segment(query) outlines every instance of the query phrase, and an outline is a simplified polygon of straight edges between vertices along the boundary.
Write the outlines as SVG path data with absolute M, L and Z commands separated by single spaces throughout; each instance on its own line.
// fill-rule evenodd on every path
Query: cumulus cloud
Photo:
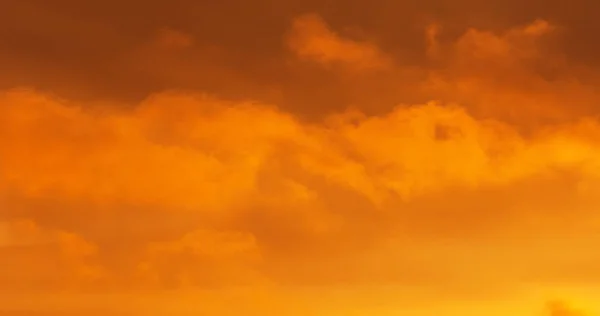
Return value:
M 555 28 L 542 20 L 501 33 L 471 29 L 451 43 L 441 41 L 442 26 L 431 26 L 426 33 L 430 55 L 440 66 L 426 71 L 411 87 L 428 97 L 424 102 L 401 103 L 385 113 L 370 114 L 358 109 L 336 112 L 318 121 L 307 121 L 282 108 L 259 101 L 238 101 L 199 92 L 181 91 L 160 92 L 127 106 L 105 106 L 62 98 L 28 88 L 0 91 L 0 248 L 6 269 L 0 269 L 0 291 L 22 299 L 0 301 L 23 307 L 23 298 L 35 297 L 43 308 L 59 309 L 75 298 L 88 307 L 109 300 L 123 310 L 148 315 L 198 313 L 213 315 L 241 314 L 318 315 L 343 311 L 344 315 L 387 314 L 462 301 L 464 309 L 480 300 L 503 301 L 535 288 L 551 288 L 565 283 L 578 286 L 596 286 L 600 276 L 596 270 L 600 257 L 590 250 L 599 242 L 598 187 L 600 180 L 600 122 L 586 111 L 586 104 L 597 99 L 590 88 L 578 82 L 549 80 L 537 72 L 538 63 L 559 60 L 541 53 L 542 39 Z M 299 58 L 342 69 L 403 71 L 378 45 L 342 37 L 315 14 L 295 18 L 286 43 Z M 159 42 L 175 50 L 190 47 L 191 39 L 172 30 L 161 35 Z M 564 305 L 550 304 L 551 315 L 572 315 Z M 527 121 L 534 114 L 553 120 Z
M 452 42 L 438 40 L 439 34 L 443 32 L 443 27 L 432 25 L 427 29 L 426 37 L 430 54 L 439 65 L 430 75 L 423 85 L 427 94 L 441 99 L 454 101 L 470 108 L 473 114 L 482 117 L 490 117 L 528 126 L 576 119 L 581 116 L 592 115 L 593 104 L 598 98 L 598 94 L 587 85 L 585 80 L 592 80 L 580 66 L 567 61 L 562 53 L 550 50 L 551 44 L 557 37 L 556 27 L 545 20 L 538 20 L 501 32 L 495 32 L 471 28 Z
M 599 78 L 586 67 L 568 58 L 556 47 L 564 33 L 560 27 L 542 18 L 501 30 L 469 28 L 457 36 L 450 36 L 449 27 L 441 22 L 431 23 L 423 28 L 424 53 L 427 57 L 425 63 L 409 63 L 406 56 L 392 54 L 374 43 L 354 40 L 344 36 L 317 15 L 311 14 L 295 18 L 285 41 L 298 58 L 315 62 L 337 74 L 340 79 L 331 84 L 331 96 L 337 96 L 347 106 L 356 106 L 372 113 L 383 114 L 388 112 L 399 103 L 426 103 L 432 100 L 438 100 L 444 103 L 458 103 L 477 118 L 494 118 L 517 125 L 524 129 L 537 128 L 541 125 L 575 120 L 584 116 L 594 115 L 595 105 L 600 98 L 594 88 Z M 361 72 L 361 76 L 347 76 L 350 69 L 385 69 L 385 72 Z M 336 103 L 321 105 L 326 109 L 333 107 Z M 339 67 L 329 67 L 335 64 Z
M 98 250 L 96 246 L 74 233 L 57 229 L 51 229 L 40 227 L 34 220 L 11 220 L 0 223 L 1 238 L 0 244 L 3 260 L 3 267 L 0 277 L 3 285 L 0 291 L 4 293 L 8 291 L 27 291 L 42 288 L 53 288 L 58 285 L 70 288 L 82 288 L 98 284 L 93 284 L 105 276 L 105 270 L 95 260 L 98 254 Z
M 270 106 L 253 103 L 238 104 L 208 96 L 174 92 L 154 96 L 129 110 L 87 107 L 29 90 L 15 90 L 2 92 L 0 186 L 3 192 L 4 220 L 29 219 L 29 225 L 8 226 L 33 230 L 29 235 L 10 229 L 3 248 L 40 239 L 59 245 L 56 259 L 81 277 L 104 278 L 106 283 L 159 288 L 257 286 L 375 286 L 409 284 L 455 295 L 473 295 L 481 288 L 503 292 L 522 281 L 550 283 L 566 275 L 574 282 L 588 282 L 574 272 L 597 264 L 599 258 L 585 250 L 596 239 L 598 217 L 589 206 L 597 202 L 600 148 L 597 142 L 600 125 L 592 120 L 557 126 L 526 139 L 507 123 L 491 120 L 477 120 L 460 107 L 431 103 L 398 108 L 381 117 L 339 115 L 322 124 L 306 124 Z M 30 276 L 32 285 L 52 275 L 47 269 Z M 43 258 L 43 253 L 21 249 L 24 258 Z M 46 237 L 37 237 L 38 226 L 51 233 Z M 128 219 L 129 227 L 119 228 L 117 223 Z M 119 248 L 119 242 L 127 245 L 126 252 Z

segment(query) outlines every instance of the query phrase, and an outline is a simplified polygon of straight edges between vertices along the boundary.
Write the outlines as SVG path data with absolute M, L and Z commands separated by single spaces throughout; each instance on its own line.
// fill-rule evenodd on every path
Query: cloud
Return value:
M 553 301 L 548 303 L 548 307 L 549 313 L 550 316 L 581 316 L 585 315 L 585 314 L 578 310 L 574 309 L 567 304 L 563 302 L 559 301 Z
M 159 285 L 167 284 L 177 287 L 201 284 L 210 287 L 219 287 L 234 284 L 253 284 L 261 280 L 259 275 L 251 269 L 261 260 L 260 250 L 253 236 L 246 232 L 241 233 L 222 231 L 197 230 L 188 233 L 178 240 L 162 242 L 152 242 L 147 247 L 147 258 L 139 264 L 138 269 L 140 277 Z
M 476 118 L 493 118 L 518 126 L 521 130 L 537 128 L 548 123 L 572 122 L 582 117 L 595 115 L 595 105 L 599 99 L 598 94 L 593 88 L 598 83 L 598 77 L 591 69 L 575 60 L 568 59 L 564 52 L 556 47 L 565 35 L 564 28 L 543 19 L 538 19 L 503 29 L 468 28 L 460 34 L 452 34 L 452 25 L 444 25 L 442 21 L 431 23 L 423 28 L 424 62 L 410 62 L 409 56 L 391 51 L 388 45 L 354 41 L 340 35 L 317 14 L 296 17 L 285 41 L 300 60 L 309 59 L 321 64 L 338 67 L 325 67 L 331 74 L 313 74 L 320 86 L 328 86 L 327 101 L 321 99 L 317 84 L 297 98 L 307 98 L 305 94 L 311 94 L 310 99 L 298 105 L 296 111 L 303 113 L 307 111 L 298 108 L 311 107 L 313 102 L 318 102 L 319 109 L 330 109 L 324 112 L 338 112 L 349 106 L 357 107 L 369 114 L 383 115 L 399 104 L 426 103 L 434 99 L 444 103 L 458 103 Z M 374 72 L 361 72 L 361 76 L 349 76 L 347 70 L 360 68 L 387 70 Z M 359 44 L 371 53 L 352 54 L 354 44 Z M 381 56 L 365 58 L 343 57 L 335 52 L 344 52 L 344 56 Z M 341 44 L 318 44 L 323 43 L 347 43 L 353 43 L 347 47 Z M 379 67 L 360 67 L 364 65 L 387 65 Z M 309 38 L 328 38 L 319 41 Z M 339 47 L 325 50 L 320 47 Z M 376 60 L 387 60 L 387 62 L 370 62 Z M 309 34 L 328 34 L 318 36 Z
M 443 28 L 430 26 L 426 36 L 430 53 L 434 55 L 437 65 L 423 85 L 426 94 L 435 96 L 439 99 L 457 102 L 469 108 L 472 113 L 479 117 L 491 117 L 523 126 L 528 126 L 572 120 L 585 116 L 593 115 L 592 105 L 599 97 L 590 87 L 591 82 L 597 82 L 597 77 L 588 75 L 586 70 L 575 62 L 567 61 L 563 53 L 551 49 L 553 43 L 557 41 L 559 28 L 544 20 L 536 20 L 530 23 L 499 32 L 471 28 L 452 42 L 439 40 Z
M 158 31 L 156 38 L 156 43 L 159 47 L 167 49 L 175 49 L 175 50 L 188 48 L 193 45 L 194 41 L 193 37 L 191 35 L 184 33 L 180 31 L 169 28 L 163 28 Z
M 595 205 L 599 172 L 598 123 L 592 120 L 557 126 L 528 138 L 501 121 L 475 119 L 459 106 L 427 104 L 399 107 L 383 117 L 339 116 L 321 124 L 306 124 L 273 107 L 250 102 L 241 104 L 202 95 L 175 92 L 156 95 L 130 109 L 88 108 L 33 91 L 13 90 L 2 94 L 2 158 L 0 186 L 5 194 L 5 219 L 25 217 L 57 231 L 64 258 L 75 262 L 93 254 L 120 282 L 135 283 L 142 274 L 161 285 L 188 283 L 198 286 L 236 281 L 316 284 L 407 282 L 456 290 L 468 284 L 503 287 L 505 277 L 526 278 L 545 283 L 595 262 L 599 259 L 583 250 L 594 237 L 596 217 L 588 205 Z M 131 216 L 133 227 L 111 232 L 116 222 Z M 569 256 L 559 258 L 543 249 L 553 244 Z M 114 242 L 123 238 L 132 252 L 120 253 Z M 455 255 L 443 269 L 435 264 L 449 252 Z M 490 271 L 502 263 L 504 273 L 490 279 Z M 482 247 L 492 247 L 485 257 L 467 255 L 469 251 L 484 252 Z M 550 238 L 574 234 L 565 243 Z M 177 220 L 176 226 L 164 227 L 163 220 Z M 481 268 L 467 269 L 462 265 L 469 261 Z M 130 263 L 128 270 L 116 264 L 123 260 Z M 403 247 L 407 252 L 394 253 L 395 247 Z M 85 238 L 100 246 L 90 246 Z M 571 280 L 582 280 L 572 273 Z M 448 246 L 437 245 L 447 239 Z
M 4 286 L 0 289 L 3 293 L 10 289 L 14 291 L 37 291 L 48 287 L 52 288 L 59 284 L 66 287 L 83 288 L 89 286 L 106 277 L 106 270 L 95 261 L 98 254 L 96 246 L 83 239 L 80 235 L 70 232 L 54 229 L 41 228 L 34 220 L 22 220 L 0 221 L 0 230 L 2 238 L 0 242 L 0 248 L 3 258 L 3 270 L 0 277 Z
M 210 315 L 244 314 L 317 315 L 333 310 L 347 314 L 387 314 L 439 304 L 441 312 L 452 316 L 450 305 L 460 302 L 466 311 L 478 301 L 500 302 L 522 297 L 533 288 L 552 288 L 564 284 L 597 287 L 600 277 L 596 270 L 600 257 L 590 251 L 598 242 L 598 184 L 600 180 L 600 122 L 586 108 L 598 99 L 591 87 L 566 75 L 555 81 L 541 72 L 561 57 L 545 53 L 544 40 L 556 27 L 542 20 L 501 32 L 471 29 L 452 41 L 443 38 L 444 25 L 430 27 L 426 33 L 433 67 L 417 66 L 407 70 L 375 44 L 342 37 L 315 14 L 295 18 L 286 43 L 299 58 L 336 68 L 350 86 L 408 83 L 406 90 L 425 102 L 398 102 L 389 110 L 370 114 L 359 106 L 309 122 L 283 107 L 263 101 L 236 100 L 197 91 L 174 90 L 156 93 L 126 106 L 88 103 L 30 89 L 3 90 L 0 94 L 0 247 L 6 268 L 0 269 L 0 291 L 21 299 L 0 298 L 0 302 L 25 307 L 25 298 L 47 303 L 40 308 L 59 309 L 75 301 L 88 308 L 110 300 L 118 310 L 149 314 L 204 313 Z M 163 47 L 187 52 L 196 47 L 185 34 L 169 31 L 161 35 Z M 561 75 L 577 70 L 572 64 L 557 64 Z M 567 315 L 563 305 L 550 305 L 550 314 Z M 387 96 L 372 92 L 364 98 L 375 104 Z M 347 69 L 363 71 L 361 76 L 344 76 Z M 366 70 L 386 70 L 384 79 Z
M 327 24 L 317 15 L 313 14 L 307 14 L 294 19 L 291 30 L 287 39 L 287 43 L 290 49 L 301 58 L 314 61 L 325 65 L 338 64 L 342 66 L 359 70 L 372 70 L 389 68 L 391 64 L 390 58 L 380 51 L 378 47 L 372 43 L 357 41 L 343 37 L 331 30 Z

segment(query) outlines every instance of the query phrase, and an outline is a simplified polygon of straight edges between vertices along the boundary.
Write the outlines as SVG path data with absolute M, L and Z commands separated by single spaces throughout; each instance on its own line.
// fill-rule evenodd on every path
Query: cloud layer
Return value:
M 0 273 L 0 288 L 12 310 L 26 307 L 24 297 L 40 301 L 39 312 L 92 309 L 107 300 L 120 307 L 110 313 L 137 311 L 140 315 L 202 313 L 209 315 L 332 315 L 390 315 L 400 310 L 426 316 L 428 304 L 440 305 L 439 315 L 465 315 L 446 306 L 462 302 L 463 309 L 480 300 L 504 302 L 563 286 L 598 287 L 600 257 L 591 250 L 598 241 L 600 164 L 600 124 L 590 107 L 598 100 L 587 72 L 546 50 L 544 39 L 557 28 L 542 19 L 501 32 L 471 29 L 452 42 L 439 37 L 444 28 L 423 30 L 429 44 L 429 65 L 407 66 L 370 40 L 352 38 L 332 29 L 321 17 L 311 14 L 293 18 L 284 43 L 293 69 L 315 68 L 343 81 L 342 88 L 363 87 L 347 92 L 348 99 L 374 104 L 381 99 L 397 100 L 395 94 L 364 93 L 374 85 L 397 87 L 415 102 L 398 101 L 392 109 L 354 106 L 309 120 L 267 98 L 231 98 L 184 89 L 153 93 L 142 101 L 125 105 L 69 99 L 35 89 L 15 88 L 0 91 Z M 166 27 L 140 51 L 176 61 L 196 46 L 192 35 Z M 564 306 L 550 305 L 550 315 L 573 315 Z M 512 312 L 543 301 L 528 298 Z M 171 74 L 194 77 L 182 68 Z M 75 297 L 82 307 L 70 304 Z M 151 302 L 142 307 L 142 298 Z

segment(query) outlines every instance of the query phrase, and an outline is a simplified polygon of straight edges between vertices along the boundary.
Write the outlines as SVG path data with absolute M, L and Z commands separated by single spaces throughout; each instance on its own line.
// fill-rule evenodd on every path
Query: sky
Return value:
M 600 28 L 598 1 L 516 1 L 430 0 L 418 1 L 294 0 L 148 1 L 2 0 L 0 10 L 0 315 L 119 315 L 150 316 L 166 315 L 467 316 L 600 316 L 600 254 L 594 250 L 600 241 L 600 89 L 600 44 L 594 39 Z

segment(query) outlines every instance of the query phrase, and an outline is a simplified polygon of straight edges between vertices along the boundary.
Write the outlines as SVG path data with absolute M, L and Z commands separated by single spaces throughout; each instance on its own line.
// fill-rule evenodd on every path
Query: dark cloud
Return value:
M 566 11 L 560 1 L 498 1 L 494 2 L 458 1 L 441 1 L 397 2 L 378 0 L 367 3 L 354 1 L 326 1 L 278 2 L 263 0 L 250 3 L 231 1 L 172 1 L 167 4 L 159 2 L 119 1 L 86 2 L 63 0 L 53 2 L 8 0 L 2 4 L 0 39 L 2 49 L 0 59 L 6 66 L 0 79 L 2 87 L 28 85 L 70 97 L 94 99 L 138 100 L 157 90 L 176 88 L 209 90 L 229 97 L 269 99 L 296 112 L 316 116 L 353 104 L 369 109 L 376 106 L 368 102 L 376 93 L 386 102 L 379 110 L 388 110 L 393 104 L 415 101 L 405 93 L 393 93 L 403 86 L 396 80 L 377 79 L 377 84 L 372 84 L 366 79 L 354 84 L 316 69 L 291 67 L 283 40 L 293 18 L 306 13 L 317 12 L 337 33 L 357 40 L 366 39 L 374 41 L 401 65 L 426 65 L 426 41 L 423 35 L 426 26 L 435 22 L 441 26 L 440 38 L 453 41 L 471 27 L 498 32 L 539 19 L 545 19 L 562 28 L 560 37 L 552 49 L 565 53 L 568 59 L 585 67 L 595 67 L 599 48 L 593 36 L 600 26 L 594 16 L 596 1 L 574 1 Z M 194 39 L 195 47 L 177 58 L 155 55 L 142 49 L 164 28 L 180 31 Z M 136 63 L 139 54 L 153 56 L 147 64 Z M 345 91 L 359 88 L 357 93 L 349 96 Z M 309 103 L 303 97 L 307 92 L 313 95 Z M 319 89 L 325 89 L 329 92 L 320 96 Z

